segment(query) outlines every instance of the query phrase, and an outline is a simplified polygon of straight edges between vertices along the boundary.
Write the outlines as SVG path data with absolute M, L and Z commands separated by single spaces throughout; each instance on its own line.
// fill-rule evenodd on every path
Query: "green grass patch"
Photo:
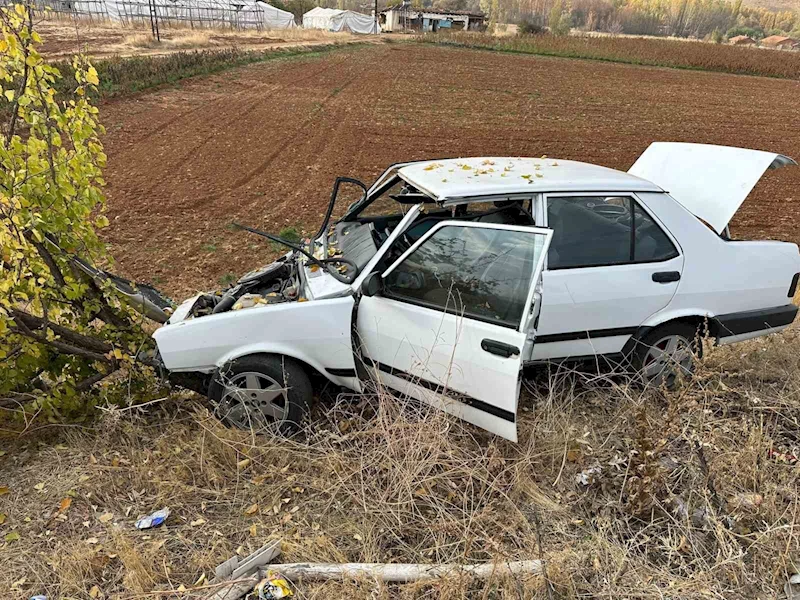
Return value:
M 102 99 L 131 94 L 159 86 L 173 84 L 188 78 L 218 73 L 230 69 L 256 63 L 287 58 L 320 56 L 334 50 L 351 47 L 357 44 L 328 44 L 319 46 L 269 50 L 263 51 L 248 51 L 235 48 L 206 50 L 184 51 L 164 55 L 150 56 L 116 57 L 94 61 L 100 80 L 97 96 Z M 59 93 L 66 93 L 75 88 L 74 71 L 69 62 L 55 63 L 64 77 L 57 83 Z

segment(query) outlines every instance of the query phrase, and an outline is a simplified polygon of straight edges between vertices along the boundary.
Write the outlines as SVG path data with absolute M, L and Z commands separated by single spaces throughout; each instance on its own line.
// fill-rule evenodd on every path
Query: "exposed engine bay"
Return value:
M 288 255 L 268 265 L 246 274 L 228 289 L 199 295 L 195 299 L 184 318 L 194 318 L 248 308 L 297 300 L 300 293 L 300 280 L 298 274 L 298 264 Z

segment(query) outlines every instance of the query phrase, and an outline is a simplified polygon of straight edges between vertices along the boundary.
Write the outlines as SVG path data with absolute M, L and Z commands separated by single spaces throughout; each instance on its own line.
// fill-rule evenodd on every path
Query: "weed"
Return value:
M 294 226 L 286 226 L 280 230 L 278 237 L 279 237 L 285 240 L 296 244 L 302 240 L 302 233 Z M 285 252 L 288 247 L 276 242 L 270 242 L 271 249 L 276 252 Z
M 286 226 L 279 231 L 279 237 L 292 242 L 296 242 L 300 241 L 302 236 L 300 231 L 296 227 L 292 226 Z
M 216 252 L 217 248 L 216 244 L 212 243 L 204 243 L 206 244 L 202 244 L 201 248 L 205 251 L 208 252 Z
M 233 284 L 238 278 L 236 274 L 232 272 L 228 272 L 220 277 L 218 280 L 221 286 L 227 287 Z

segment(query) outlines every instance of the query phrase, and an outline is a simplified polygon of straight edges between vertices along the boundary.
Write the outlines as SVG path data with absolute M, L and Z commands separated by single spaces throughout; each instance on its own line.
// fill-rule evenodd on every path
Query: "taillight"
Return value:
M 788 294 L 788 298 L 793 298 L 797 290 L 798 282 L 800 278 L 800 273 L 796 273 L 793 277 L 790 286 Z

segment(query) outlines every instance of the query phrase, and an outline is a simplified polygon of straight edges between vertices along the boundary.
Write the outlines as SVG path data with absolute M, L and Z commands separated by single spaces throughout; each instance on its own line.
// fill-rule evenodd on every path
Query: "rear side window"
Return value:
M 425 241 L 386 277 L 385 288 L 387 296 L 455 314 L 459 314 L 515 328 L 519 326 L 527 299 L 534 268 L 541 255 L 546 237 L 542 233 L 514 231 L 484 227 L 444 226 Z
M 549 197 L 547 201 L 548 225 L 554 231 L 548 258 L 549 269 L 573 268 L 663 261 L 678 255 L 677 250 L 663 231 L 632 197 L 622 196 L 571 196 L 567 197 Z
M 678 253 L 674 245 L 664 232 L 642 208 L 634 200 L 633 205 L 635 243 L 634 247 L 633 262 L 656 262 L 670 259 L 676 257 Z

